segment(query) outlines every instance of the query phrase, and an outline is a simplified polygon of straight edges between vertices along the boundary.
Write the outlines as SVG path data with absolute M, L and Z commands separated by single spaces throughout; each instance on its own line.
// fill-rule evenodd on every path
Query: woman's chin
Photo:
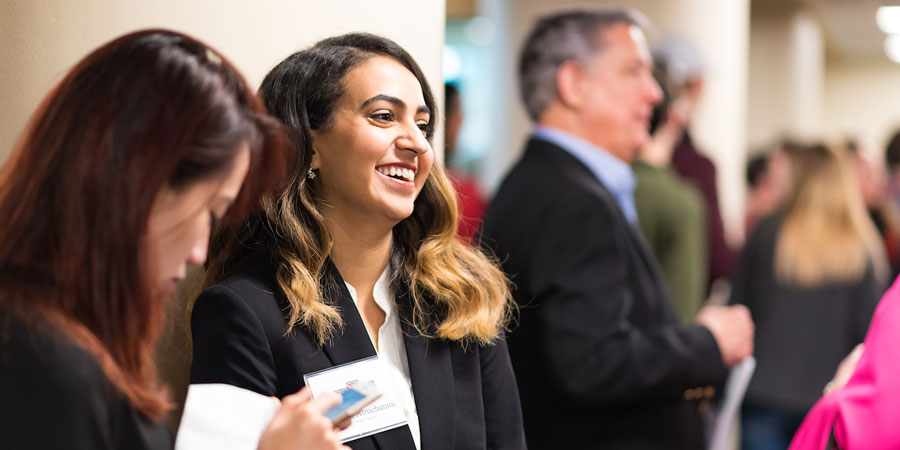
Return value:
M 394 225 L 398 224 L 411 216 L 413 212 L 413 208 L 407 208 L 409 209 L 398 210 L 392 211 L 389 217 L 395 222 Z
M 395 201 L 387 202 L 383 205 L 382 212 L 383 216 L 396 224 L 406 219 L 412 215 L 414 210 L 414 202 L 407 199 L 398 199 Z
M 175 278 L 170 279 L 160 283 L 157 288 L 157 294 L 162 297 L 170 297 L 174 295 L 176 291 L 177 285 L 179 280 Z

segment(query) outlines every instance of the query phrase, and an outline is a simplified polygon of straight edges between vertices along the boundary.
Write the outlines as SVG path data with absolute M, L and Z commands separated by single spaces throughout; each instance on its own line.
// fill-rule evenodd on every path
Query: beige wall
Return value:
M 880 54 L 871 57 L 826 55 L 822 27 L 814 16 L 796 7 L 781 8 L 769 7 L 769 9 L 754 9 L 751 24 L 748 142 L 751 149 L 766 145 L 783 136 L 814 139 L 851 137 L 858 139 L 880 158 L 890 136 L 900 125 L 900 67 Z
M 773 6 L 768 9 L 754 9 L 751 29 L 750 64 L 750 88 L 748 142 L 751 148 L 767 145 L 782 136 L 816 139 L 849 137 L 858 139 L 878 158 L 883 158 L 883 149 L 893 132 L 900 127 L 900 65 L 890 62 L 884 55 L 864 56 L 852 55 L 848 56 L 826 55 L 824 34 L 821 26 L 814 16 L 796 7 L 778 8 Z
M 813 138 L 821 136 L 825 128 L 825 53 L 823 32 L 816 20 L 807 13 L 800 10 L 788 10 L 762 11 L 754 10 L 751 31 L 749 78 L 749 105 L 748 142 L 751 148 L 769 145 L 780 137 Z
M 699 46 L 707 60 L 709 68 L 705 93 L 693 125 L 695 139 L 719 169 L 720 202 L 725 220 L 730 229 L 739 230 L 743 205 L 743 172 L 745 153 L 749 24 L 749 0 L 598 0 L 591 2 L 575 0 L 483 0 L 483 11 L 491 15 L 508 37 L 508 41 L 500 42 L 496 55 L 506 61 L 503 72 L 506 80 L 498 94 L 507 106 L 497 124 L 501 137 L 496 142 L 496 152 L 488 157 L 484 175 L 489 189 L 496 187 L 506 170 L 520 155 L 522 144 L 531 126 L 518 97 L 515 70 L 518 53 L 526 34 L 537 17 L 567 6 L 586 5 L 625 6 L 639 9 L 653 22 L 655 30 L 651 32 L 651 39 L 675 32 L 690 39 Z
M 885 59 L 874 61 L 841 61 L 829 62 L 825 82 L 825 124 L 830 135 L 855 137 L 863 143 L 873 147 L 881 159 L 884 148 L 894 131 L 900 128 L 900 66 Z
M 441 57 L 444 35 L 445 13 L 443 0 L 392 0 L 387 3 L 358 0 L 263 0 L 254 2 L 243 0 L 149 0 L 127 1 L 103 0 L 3 0 L 0 17 L 0 96 L 4 101 L 0 130 L 0 160 L 5 158 L 24 127 L 27 119 L 42 97 L 74 63 L 95 47 L 125 32 L 148 27 L 165 27 L 189 33 L 217 48 L 235 62 L 255 87 L 273 65 L 292 52 L 325 37 L 350 31 L 366 31 L 381 34 L 394 39 L 411 52 L 423 68 L 432 86 L 441 86 Z M 442 89 L 435 89 L 435 93 L 442 98 Z

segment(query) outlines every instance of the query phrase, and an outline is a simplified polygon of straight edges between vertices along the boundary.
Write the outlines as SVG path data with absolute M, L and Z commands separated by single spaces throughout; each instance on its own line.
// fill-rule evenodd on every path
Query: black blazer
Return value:
M 709 396 L 727 374 L 712 334 L 705 327 L 680 325 L 653 258 L 635 227 L 627 221 L 613 197 L 587 167 L 564 150 L 543 140 L 531 139 L 522 158 L 506 178 L 492 203 L 484 223 L 484 242 L 495 251 L 516 287 L 514 297 L 521 307 L 519 325 L 507 338 L 520 392 L 527 440 L 532 449 L 581 448 L 608 448 L 699 449 L 703 447 L 701 419 L 694 397 Z
M 173 448 L 173 437 L 165 422 L 154 422 L 143 416 L 106 376 L 99 362 L 89 351 L 77 344 L 54 324 L 30 313 L 13 313 L 0 306 L 0 448 L 22 450 L 114 450 L 118 449 L 141 450 L 168 450 Z
M 744 402 L 797 415 L 805 415 L 822 396 L 822 389 L 831 379 L 839 363 L 855 346 L 863 341 L 873 314 L 885 289 L 878 281 L 871 262 L 859 280 L 833 281 L 811 286 L 801 286 L 776 279 L 775 262 L 776 249 L 785 214 L 782 210 L 758 221 L 746 242 L 739 266 L 733 277 L 731 302 L 744 304 L 749 308 L 755 324 L 754 352 L 757 364 Z
M 345 325 L 329 345 L 320 348 L 314 336 L 297 326 L 285 338 L 287 301 L 274 279 L 275 270 L 262 258 L 251 273 L 230 278 L 204 291 L 196 302 L 192 315 L 193 355 L 191 383 L 227 383 L 266 395 L 282 398 L 303 388 L 302 375 L 376 354 L 357 309 L 336 268 L 329 263 L 329 272 L 336 282 L 329 288 L 327 297 L 340 309 Z M 517 390 L 505 341 L 486 347 L 471 345 L 464 349 L 460 343 L 425 338 L 408 324 L 408 320 L 402 320 L 404 336 L 415 401 L 420 424 L 422 450 L 465 449 L 523 449 L 525 445 Z M 405 426 L 347 443 L 353 449 L 416 450 L 409 429 Z M 404 292 L 397 296 L 398 313 L 409 318 L 409 300 Z

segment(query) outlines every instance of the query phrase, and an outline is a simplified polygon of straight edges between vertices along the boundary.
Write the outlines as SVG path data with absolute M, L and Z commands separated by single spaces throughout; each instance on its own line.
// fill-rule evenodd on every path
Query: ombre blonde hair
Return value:
M 836 282 L 852 282 L 862 278 L 868 265 L 872 266 L 879 281 L 884 282 L 888 274 L 885 250 L 877 232 L 866 211 L 858 181 L 847 151 L 842 146 L 816 145 L 796 145 L 786 149 L 791 169 L 791 189 L 784 204 L 786 213 L 777 240 L 775 258 L 776 277 L 781 281 L 804 286 L 813 286 Z
M 394 42 L 381 37 L 362 33 L 353 33 L 324 40 L 310 48 L 290 56 L 275 67 L 263 81 L 260 92 L 271 114 L 282 120 L 297 150 L 297 158 L 293 178 L 279 197 L 265 200 L 261 210 L 245 223 L 222 227 L 216 232 L 202 284 L 208 286 L 240 272 L 246 267 L 248 245 L 254 245 L 268 255 L 276 270 L 275 277 L 289 304 L 287 334 L 297 325 L 313 334 L 321 345 L 326 344 L 343 325 L 341 314 L 326 294 L 331 283 L 326 270 L 332 247 L 332 237 L 323 220 L 317 181 L 307 177 L 313 151 L 310 140 L 311 130 L 329 128 L 333 107 L 343 93 L 343 78 L 350 70 L 376 55 L 391 57 L 406 67 L 418 80 L 431 115 L 426 131 L 429 141 L 433 132 L 437 108 L 425 77 L 411 56 Z M 456 238 L 458 214 L 455 192 L 441 165 L 435 163 L 415 203 L 413 214 L 394 226 L 390 265 L 393 286 L 406 290 L 411 303 L 411 317 L 404 317 L 424 336 L 483 345 L 492 343 L 509 321 L 512 305 L 508 281 L 494 259 Z

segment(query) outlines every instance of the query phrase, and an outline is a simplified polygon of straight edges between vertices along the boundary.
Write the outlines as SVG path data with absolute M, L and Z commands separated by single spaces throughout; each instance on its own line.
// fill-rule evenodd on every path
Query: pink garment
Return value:
M 864 351 L 856 369 L 845 387 L 835 391 L 819 400 L 809 413 L 792 441 L 790 450 L 825 449 L 833 426 L 838 447 L 845 450 L 863 450 L 900 449 L 900 282 L 896 281 L 885 295 L 876 310 L 864 342 Z

